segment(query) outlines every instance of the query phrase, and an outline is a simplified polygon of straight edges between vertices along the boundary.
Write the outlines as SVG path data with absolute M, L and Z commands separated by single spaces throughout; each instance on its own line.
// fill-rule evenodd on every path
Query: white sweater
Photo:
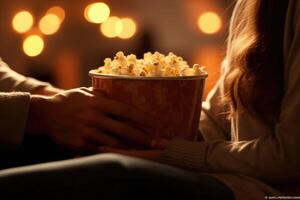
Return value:
M 0 147 L 5 148 L 11 149 L 15 149 L 21 145 L 23 139 L 29 107 L 30 97 L 30 93 L 37 88 L 47 86 L 51 84 L 38 81 L 32 78 L 25 77 L 11 70 L 0 58 Z
M 238 112 L 237 117 L 228 122 L 221 113 L 225 110 L 220 102 L 221 90 L 223 83 L 221 79 L 210 93 L 207 99 L 203 104 L 203 110 L 200 121 L 200 130 L 204 137 L 205 141 L 201 142 L 191 142 L 179 139 L 174 139 L 164 152 L 163 159 L 166 163 L 202 172 L 208 173 L 220 179 L 232 189 L 237 199 L 262 199 L 266 196 L 283 195 L 296 195 L 300 196 L 300 91 L 300 0 L 290 0 L 288 6 L 284 39 L 284 96 L 281 107 L 281 114 L 278 122 L 273 130 L 256 118 L 252 118 L 246 113 Z

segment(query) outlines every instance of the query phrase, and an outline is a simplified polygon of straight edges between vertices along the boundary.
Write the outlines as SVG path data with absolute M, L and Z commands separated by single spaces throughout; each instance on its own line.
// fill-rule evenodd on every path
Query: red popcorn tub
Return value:
M 183 58 L 172 53 L 165 55 L 158 52 L 152 53 L 151 52 L 145 53 L 142 59 L 138 59 L 132 54 L 125 56 L 123 52 L 117 52 L 113 60 L 107 57 L 104 61 L 104 66 L 88 72 L 92 79 L 92 85 L 95 90 L 99 90 L 108 97 L 125 103 L 132 106 L 149 115 L 150 118 L 154 119 L 154 126 L 150 133 L 153 138 L 163 138 L 170 139 L 176 136 L 189 140 L 194 140 L 197 133 L 201 109 L 203 90 L 206 77 L 208 76 L 204 68 L 197 64 L 190 67 Z
M 197 133 L 199 120 L 200 116 L 202 99 L 205 80 L 208 76 L 207 73 L 191 76 L 179 76 L 157 77 L 149 77 L 145 76 L 141 77 L 125 75 L 112 75 L 99 73 L 99 70 L 91 70 L 89 73 L 92 79 L 92 85 L 94 90 L 98 90 L 108 97 L 125 103 L 135 107 L 140 110 L 150 115 L 155 121 L 155 126 L 152 135 L 154 137 L 165 138 L 170 139 L 176 136 L 189 140 L 194 140 Z

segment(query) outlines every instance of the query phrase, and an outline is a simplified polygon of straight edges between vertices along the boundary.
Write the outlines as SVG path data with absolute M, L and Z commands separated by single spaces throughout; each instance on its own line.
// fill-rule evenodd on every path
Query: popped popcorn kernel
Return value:
M 104 61 L 104 65 L 98 69 L 98 73 L 104 74 L 117 75 L 137 76 L 148 77 L 157 77 L 180 76 L 196 76 L 206 74 L 204 67 L 200 65 L 196 64 L 191 67 L 188 64 L 182 57 L 178 56 L 171 52 L 167 56 L 158 52 L 153 52 L 155 53 L 148 52 L 144 54 L 142 59 L 137 59 L 136 55 L 132 54 L 126 56 L 122 51 L 118 51 L 113 60 L 107 57 Z

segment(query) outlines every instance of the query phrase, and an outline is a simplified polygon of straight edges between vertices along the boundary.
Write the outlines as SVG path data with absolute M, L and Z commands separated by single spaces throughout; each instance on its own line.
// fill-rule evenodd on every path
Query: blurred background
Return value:
M 25 75 L 34 77 L 44 81 L 48 81 L 57 86 L 66 89 L 75 87 L 91 85 L 88 75 L 89 70 L 101 66 L 105 57 L 113 57 L 116 52 L 121 50 L 127 54 L 132 53 L 136 54 L 140 57 L 147 51 L 159 51 L 166 54 L 172 52 L 185 58 L 191 65 L 197 63 L 206 66 L 209 76 L 206 86 L 205 95 L 219 77 L 220 64 L 224 56 L 226 36 L 227 37 L 229 21 L 234 4 L 233 0 L 128 0 L 124 1 L 118 0 L 92 1 L 86 0 L 45 0 L 41 1 L 35 0 L 0 0 L 0 26 L 0 57 L 16 71 Z

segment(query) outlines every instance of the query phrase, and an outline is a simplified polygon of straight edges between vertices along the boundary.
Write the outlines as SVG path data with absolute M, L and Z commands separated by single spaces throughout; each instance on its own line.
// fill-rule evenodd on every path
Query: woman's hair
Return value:
M 227 47 L 227 52 L 226 57 L 223 63 L 225 71 L 223 76 L 225 93 L 224 96 L 225 101 L 230 107 L 230 116 L 235 115 L 237 110 L 249 112 L 251 114 L 256 114 L 267 122 L 273 124 L 278 116 L 283 93 L 283 35 L 287 5 L 288 0 L 237 0 L 231 21 Z

